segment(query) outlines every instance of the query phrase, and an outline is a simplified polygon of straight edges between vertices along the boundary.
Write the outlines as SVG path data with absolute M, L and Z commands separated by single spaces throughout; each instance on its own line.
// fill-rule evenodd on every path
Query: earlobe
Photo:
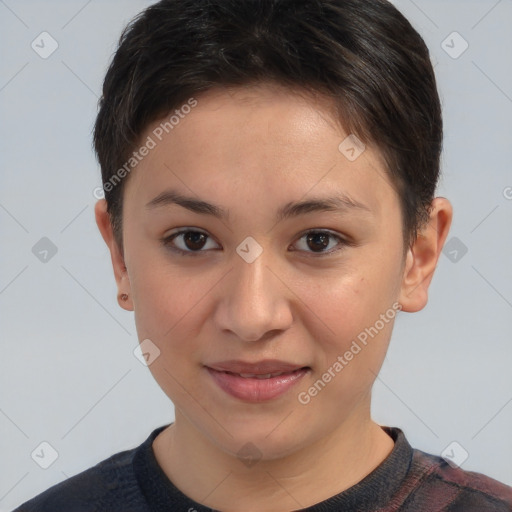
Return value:
M 416 239 L 407 252 L 401 289 L 400 300 L 404 312 L 416 312 L 424 308 L 428 300 L 428 289 L 449 231 L 453 214 L 452 207 L 449 201 L 444 198 L 437 198 L 432 202 L 429 222 L 420 231 Z
M 95 205 L 95 215 L 97 226 L 110 252 L 114 274 L 118 289 L 118 302 L 121 307 L 128 311 L 133 311 L 133 306 L 131 296 L 130 282 L 123 255 L 114 236 L 109 214 L 107 210 L 107 204 L 105 199 L 99 199 Z

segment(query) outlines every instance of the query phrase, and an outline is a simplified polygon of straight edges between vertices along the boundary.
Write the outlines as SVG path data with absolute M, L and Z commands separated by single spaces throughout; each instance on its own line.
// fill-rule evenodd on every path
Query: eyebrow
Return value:
M 353 210 L 359 210 L 365 212 L 373 213 L 369 207 L 362 203 L 351 198 L 345 194 L 341 194 L 337 196 L 321 198 L 313 198 L 309 200 L 290 202 L 279 209 L 276 215 L 276 220 L 279 221 L 293 217 L 315 212 L 345 212 Z M 227 220 L 229 216 L 229 211 L 219 206 L 191 196 L 185 196 L 173 190 L 168 190 L 161 193 L 150 201 L 144 206 L 149 210 L 171 205 L 178 205 L 197 214 L 210 215 L 219 219 Z

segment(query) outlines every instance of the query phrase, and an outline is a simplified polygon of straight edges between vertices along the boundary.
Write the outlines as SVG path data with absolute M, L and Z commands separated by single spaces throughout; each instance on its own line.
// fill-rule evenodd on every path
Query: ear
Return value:
M 105 199 L 99 199 L 95 205 L 95 216 L 97 225 L 102 236 L 110 252 L 116 282 L 118 290 L 118 302 L 121 307 L 128 311 L 133 311 L 133 305 L 132 296 L 129 278 L 123 255 L 115 239 L 109 214 L 107 211 L 107 203 Z M 124 293 L 128 296 L 127 300 L 122 300 L 121 297 Z
M 403 311 L 410 312 L 416 312 L 424 308 L 428 301 L 428 289 L 449 231 L 453 214 L 452 206 L 446 198 L 435 198 L 432 203 L 430 216 L 427 225 L 422 228 L 412 246 L 408 249 L 400 293 L 400 301 Z

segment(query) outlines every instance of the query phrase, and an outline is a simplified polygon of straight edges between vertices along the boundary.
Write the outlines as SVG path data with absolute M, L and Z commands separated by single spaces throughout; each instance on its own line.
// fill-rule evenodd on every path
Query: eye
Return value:
M 350 245 L 348 241 L 339 236 L 334 234 L 329 231 L 321 230 L 310 230 L 302 235 L 296 245 L 299 245 L 299 249 L 307 252 L 312 252 L 314 256 L 318 255 L 319 256 L 331 254 L 340 250 L 345 246 Z M 337 240 L 337 244 L 333 242 Z M 337 246 L 340 247 L 332 249 Z
M 171 250 L 181 254 L 194 256 L 204 251 L 202 249 L 210 249 L 213 247 L 208 247 L 208 239 L 212 240 L 207 234 L 201 231 L 189 229 L 184 229 L 162 239 L 163 245 Z
M 208 234 L 198 230 L 190 229 L 183 229 L 166 237 L 161 240 L 163 245 L 173 251 L 180 254 L 190 256 L 196 256 L 204 252 L 209 249 L 217 249 L 218 247 L 208 247 L 209 240 L 216 245 Z M 309 252 L 314 256 L 322 256 L 331 254 L 340 250 L 345 246 L 350 245 L 350 242 L 337 235 L 325 230 L 310 230 L 301 235 L 296 245 L 299 245 L 299 249 L 294 250 Z

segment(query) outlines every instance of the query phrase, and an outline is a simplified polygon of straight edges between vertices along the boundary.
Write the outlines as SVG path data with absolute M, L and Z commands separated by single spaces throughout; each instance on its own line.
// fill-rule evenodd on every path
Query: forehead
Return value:
M 232 194 L 244 196 L 247 205 L 269 200 L 297 199 L 310 193 L 332 193 L 336 189 L 379 210 L 383 200 L 393 192 L 380 153 L 369 145 L 363 151 L 343 129 L 334 114 L 334 104 L 329 98 L 279 86 L 259 84 L 237 88 L 219 88 L 208 91 L 183 104 L 195 106 L 180 109 L 149 125 L 141 137 L 142 143 L 151 139 L 153 147 L 146 157 L 139 162 L 128 183 L 126 194 L 140 202 L 149 201 L 171 185 L 177 185 L 183 194 L 217 198 L 216 203 L 227 204 L 235 199 Z

